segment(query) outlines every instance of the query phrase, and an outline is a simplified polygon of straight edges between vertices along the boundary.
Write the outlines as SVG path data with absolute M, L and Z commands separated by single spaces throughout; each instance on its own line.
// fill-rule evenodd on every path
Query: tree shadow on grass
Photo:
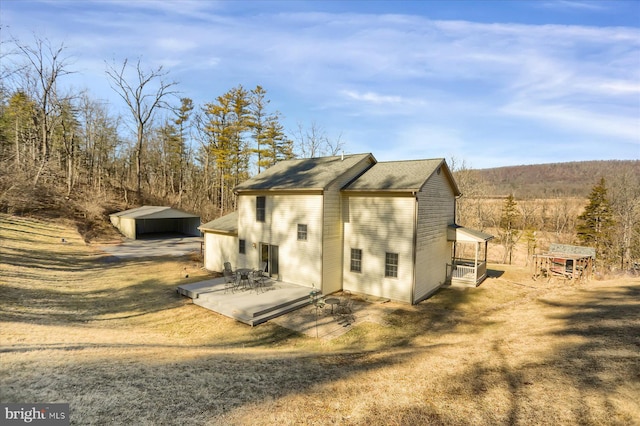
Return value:
M 581 374 L 575 377 L 577 385 L 582 388 L 595 388 L 613 392 L 615 387 L 630 380 L 640 380 L 640 284 L 623 287 L 604 288 L 593 292 L 591 298 L 585 302 L 560 301 L 543 301 L 547 306 L 565 308 L 570 313 L 553 316 L 566 322 L 566 327 L 554 334 L 563 337 L 577 336 L 586 339 L 585 343 L 566 348 L 562 356 L 556 360 L 559 366 L 569 372 L 581 371 Z M 606 381 L 602 379 L 604 372 L 608 372 Z
M 509 352 L 508 344 L 498 341 L 493 344 L 488 361 L 475 362 L 460 375 L 466 379 L 460 382 L 460 394 L 467 400 L 477 401 L 480 410 L 491 392 L 501 392 L 508 395 L 508 405 L 500 418 L 485 419 L 489 422 L 512 424 L 527 423 L 532 411 L 536 411 L 546 418 L 555 418 L 559 424 L 606 424 L 610 422 L 625 424 L 634 424 L 633 415 L 616 406 L 614 399 L 620 396 L 620 389 L 631 389 L 640 379 L 640 285 L 604 288 L 591 292 L 588 299 L 571 295 L 539 300 L 545 307 L 541 314 L 552 320 L 562 320 L 563 326 L 551 334 L 558 337 L 559 344 L 552 346 L 554 351 L 528 362 L 523 359 L 514 358 Z M 537 401 L 539 395 L 544 395 L 549 401 Z M 540 389 L 548 388 L 553 392 L 550 396 Z M 554 309 L 563 313 L 553 313 Z
M 55 377 L 46 362 L 30 366 L 29 374 L 19 372 L 3 380 L 3 401 L 39 400 L 47 397 L 54 400 L 68 402 L 76 411 L 75 422 L 79 424 L 99 424 L 107 422 L 115 424 L 225 424 L 224 416 L 245 406 L 274 401 L 292 394 L 303 394 L 319 385 L 332 383 L 354 375 L 365 374 L 405 361 L 407 354 L 373 354 L 306 355 L 282 353 L 265 356 L 249 353 L 217 354 L 192 356 L 171 360 L 150 354 L 141 359 L 122 361 L 103 353 L 88 360 L 70 362 L 55 367 Z M 31 381 L 38 377 L 46 377 L 55 387 L 47 389 L 42 386 L 33 386 Z
M 2 285 L 3 297 L 0 306 L 0 318 L 4 321 L 49 324 L 85 323 L 92 320 L 129 318 L 183 306 L 186 302 L 174 296 L 173 290 L 165 286 L 160 279 L 148 279 L 141 282 L 122 287 L 111 289 L 64 289 L 66 290 L 32 288 L 7 285 Z

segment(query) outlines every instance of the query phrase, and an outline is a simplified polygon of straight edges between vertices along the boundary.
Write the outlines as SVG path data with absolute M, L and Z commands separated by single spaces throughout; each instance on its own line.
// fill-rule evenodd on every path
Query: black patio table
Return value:
M 331 305 L 331 314 L 333 314 L 334 309 L 334 305 L 338 305 L 340 303 L 340 299 L 333 297 L 331 298 L 329 298 L 325 299 L 325 303 Z
M 253 270 L 248 268 L 238 268 L 236 271 L 238 278 L 238 287 L 242 286 L 242 287 L 246 289 L 248 284 L 249 288 L 251 286 L 251 282 L 250 281 L 249 276 Z

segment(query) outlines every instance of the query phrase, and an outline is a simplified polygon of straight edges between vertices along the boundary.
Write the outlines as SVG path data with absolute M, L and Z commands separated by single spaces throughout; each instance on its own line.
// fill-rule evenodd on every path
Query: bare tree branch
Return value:
M 130 83 L 125 75 L 130 61 L 126 58 L 120 67 L 107 64 L 106 74 L 109 78 L 109 83 L 111 87 L 123 100 L 131 112 L 131 118 L 135 124 L 137 140 L 135 152 L 136 158 L 137 188 L 138 197 L 141 195 L 141 189 L 142 153 L 145 135 L 157 109 L 168 108 L 167 98 L 178 94 L 172 88 L 178 84 L 173 81 L 167 83 L 164 79 L 169 72 L 164 71 L 162 66 L 148 71 L 142 70 L 140 58 L 135 65 L 136 78 Z M 154 87 L 155 82 L 159 83 Z

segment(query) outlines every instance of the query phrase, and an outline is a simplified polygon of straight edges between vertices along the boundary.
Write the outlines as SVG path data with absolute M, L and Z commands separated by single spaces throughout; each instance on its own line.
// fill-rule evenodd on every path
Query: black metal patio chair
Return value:
M 234 292 L 237 285 L 237 278 L 235 274 L 230 271 L 226 269 L 223 270 L 223 274 L 225 281 L 225 292 L 226 294 L 229 290 L 230 291 Z
M 265 287 L 266 277 L 263 270 L 254 270 L 251 274 L 250 278 L 253 284 L 252 286 L 256 291 L 258 293 L 263 292 L 265 291 Z

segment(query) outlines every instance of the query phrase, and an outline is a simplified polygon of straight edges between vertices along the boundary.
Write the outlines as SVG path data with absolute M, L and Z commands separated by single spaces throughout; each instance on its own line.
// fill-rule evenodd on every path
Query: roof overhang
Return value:
M 273 189 L 248 189 L 234 190 L 235 195 L 262 195 L 266 194 L 273 195 L 321 195 L 324 193 L 324 189 L 320 188 L 310 188 L 288 189 L 280 189 L 277 188 Z
M 166 206 L 142 206 L 140 207 L 131 209 L 116 213 L 111 214 L 110 217 L 114 217 L 138 219 L 178 219 L 199 218 L 199 216 Z
M 221 217 L 202 225 L 198 228 L 201 232 L 206 233 L 213 233 L 225 235 L 236 236 L 238 235 L 238 212 L 236 211 Z

